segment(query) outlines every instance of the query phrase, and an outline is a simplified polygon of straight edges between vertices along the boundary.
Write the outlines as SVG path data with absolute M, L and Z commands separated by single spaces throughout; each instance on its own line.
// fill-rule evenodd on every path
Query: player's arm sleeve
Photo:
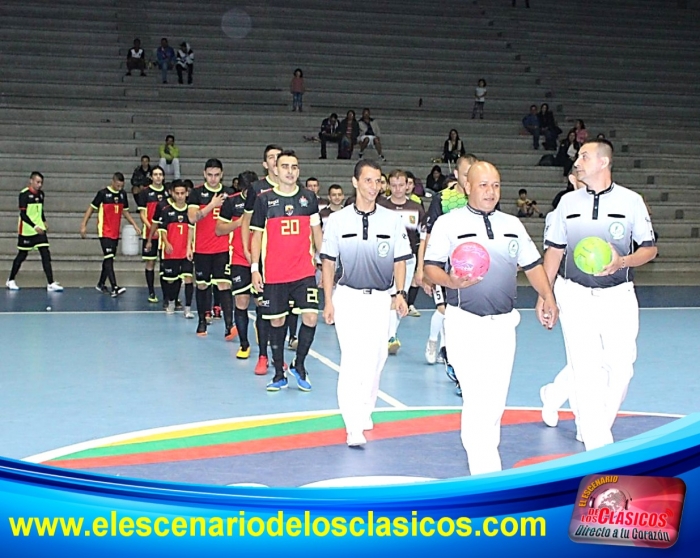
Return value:
M 632 217 L 632 239 L 641 247 L 651 247 L 656 245 L 652 222 L 645 203 L 642 197 L 637 194 L 637 200 L 634 205 Z
M 424 266 L 433 265 L 445 270 L 450 254 L 450 242 L 449 237 L 445 228 L 445 221 L 443 219 L 436 222 L 431 232 L 425 252 L 424 261 Z
M 339 255 L 339 232 L 337 224 L 338 220 L 337 216 L 331 214 L 327 220 L 324 228 L 322 246 L 321 245 L 320 256 L 321 260 L 325 260 L 336 261 Z
M 220 209 L 217 219 L 227 223 L 231 222 L 233 215 L 234 204 L 233 203 L 233 198 L 230 197 L 225 200 Z
M 104 195 L 102 190 L 100 190 L 95 196 L 92 202 L 91 203 L 91 207 L 95 210 L 97 210 L 103 202 Z
M 146 191 L 145 189 L 140 192 L 139 193 L 136 200 L 137 204 L 137 207 L 139 211 L 146 210 L 147 208 Z
M 251 230 L 264 230 L 266 222 L 267 216 L 267 210 L 265 196 L 260 196 L 256 197 L 253 213 L 251 218 L 250 227 Z
M 20 219 L 24 222 L 29 225 L 33 228 L 37 225 L 31 220 L 27 214 L 28 198 L 28 192 L 21 192 L 19 196 L 19 205 Z
M 552 247 L 563 250 L 567 248 L 566 216 L 568 212 L 564 199 L 562 199 L 556 211 L 551 223 L 546 229 L 544 237 L 544 241 L 545 247 Z
M 252 213 L 254 210 L 255 202 L 257 197 L 254 189 L 251 185 L 246 192 L 246 195 L 244 207 L 244 213 Z
M 128 211 L 129 207 L 128 197 L 125 192 L 122 191 L 121 194 L 121 200 L 122 198 L 124 208 L 123 208 L 125 212 Z
M 393 235 L 395 239 L 394 252 L 394 262 L 409 260 L 413 257 L 413 253 L 403 221 L 398 215 L 394 214 L 395 218 L 395 226 Z
M 527 271 L 543 263 L 539 252 L 534 242 L 527 232 L 524 226 L 518 221 L 520 225 L 520 231 L 518 234 L 518 251 L 517 262 L 519 266 L 523 271 Z
M 430 234 L 435 223 L 435 222 L 441 214 L 441 196 L 436 194 L 432 199 L 428 210 L 426 214 L 425 222 L 426 232 Z

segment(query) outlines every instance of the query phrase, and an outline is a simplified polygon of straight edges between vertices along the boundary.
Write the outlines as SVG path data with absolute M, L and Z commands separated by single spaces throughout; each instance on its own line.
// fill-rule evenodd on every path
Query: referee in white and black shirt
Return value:
M 389 330 L 389 310 L 391 306 L 391 286 L 396 285 L 396 310 L 401 317 L 407 314 L 405 285 L 406 261 L 413 257 L 405 228 L 399 215 L 392 211 L 376 205 L 376 198 L 381 189 L 381 169 L 375 161 L 362 160 L 357 163 L 352 181 L 358 196 L 353 204 L 330 215 L 325 225 L 321 254 L 325 304 L 324 317 L 328 324 L 335 324 L 341 352 L 340 370 L 337 390 L 339 407 L 347 430 L 347 445 L 360 446 L 367 442 L 363 432 L 374 428 L 371 415 L 376 402 L 381 372 L 387 359 L 386 337 Z M 334 275 L 338 261 L 341 265 L 342 273 L 334 290 Z
M 644 201 L 640 195 L 613 182 L 612 177 L 613 146 L 609 141 L 596 139 L 584 143 L 574 164 L 575 177 L 586 186 L 561 197 L 555 219 L 545 233 L 545 270 L 554 290 L 561 314 L 561 321 L 569 363 L 573 371 L 573 381 L 578 410 L 579 430 L 587 451 L 613 442 L 611 428 L 627 392 L 637 354 L 636 340 L 639 327 L 638 303 L 634 289 L 632 268 L 641 266 L 656 257 L 657 252 L 652 224 Z M 585 274 L 576 267 L 572 258 L 578 241 L 590 236 L 602 238 L 612 246 L 612 262 L 597 275 Z M 556 278 L 564 254 L 566 259 L 562 275 Z M 632 253 L 633 241 L 640 247 Z
M 467 456 L 471 475 L 500 471 L 502 467 L 499 452 L 501 418 L 504 412 L 516 348 L 515 330 L 521 318 L 514 306 L 517 288 L 517 268 L 522 268 L 531 284 L 545 301 L 537 319 L 550 330 L 556 321 L 558 312 L 549 283 L 542 267 L 539 253 L 519 218 L 494 210 L 500 198 L 500 175 L 492 164 L 478 161 L 469 169 L 466 187 L 468 205 L 440 217 L 434 224 L 425 254 L 424 273 L 432 283 L 446 287 L 445 335 L 447 351 L 463 392 L 463 405 L 461 425 L 461 437 Z M 491 265 L 482 280 L 458 278 L 451 270 L 450 257 L 457 246 L 468 241 L 478 243 L 488 251 Z

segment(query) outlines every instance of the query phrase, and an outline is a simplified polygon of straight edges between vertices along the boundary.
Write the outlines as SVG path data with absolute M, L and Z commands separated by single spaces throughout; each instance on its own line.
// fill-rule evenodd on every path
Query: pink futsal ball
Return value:
M 451 255 L 450 262 L 455 274 L 459 277 L 473 279 L 484 276 L 488 271 L 490 264 L 490 256 L 484 247 L 477 243 L 473 242 L 464 242 L 456 247 Z

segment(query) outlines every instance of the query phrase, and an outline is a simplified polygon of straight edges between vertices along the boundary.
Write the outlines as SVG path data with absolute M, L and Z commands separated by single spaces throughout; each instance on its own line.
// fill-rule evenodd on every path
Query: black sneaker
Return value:
M 197 327 L 196 334 L 199 336 L 206 336 L 207 334 L 207 323 L 206 321 L 202 321 L 200 320 Z
M 126 288 L 122 287 L 115 286 L 112 290 L 111 295 L 112 298 L 116 298 L 122 294 L 126 291 Z
M 101 285 L 99 284 L 95 286 L 96 290 L 104 294 L 110 294 L 111 291 L 109 289 L 106 285 Z

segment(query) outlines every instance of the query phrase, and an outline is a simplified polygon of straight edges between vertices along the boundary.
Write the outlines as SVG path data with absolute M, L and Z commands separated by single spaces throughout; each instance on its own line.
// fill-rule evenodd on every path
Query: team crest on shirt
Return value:
M 609 232 L 611 236 L 614 240 L 619 240 L 623 238 L 625 234 L 625 226 L 621 222 L 617 221 L 611 224 L 609 228 Z
M 303 196 L 299 198 L 299 203 L 301 207 L 307 207 L 309 203 L 307 199 Z
M 284 211 L 286 216 L 292 216 L 294 212 L 294 206 L 290 204 L 289 205 L 285 205 Z
M 508 248 L 508 252 L 511 258 L 512 257 L 516 257 L 517 254 L 519 249 L 519 244 L 517 240 L 514 239 L 509 242 Z
M 183 222 L 183 215 L 178 215 L 178 222 Z
M 377 250 L 378 256 L 382 258 L 386 257 L 389 253 L 390 247 L 389 243 L 385 241 L 383 241 L 378 244 Z
M 411 225 L 415 225 L 416 223 L 416 216 L 412 215 L 410 216 L 409 217 L 409 221 Z

